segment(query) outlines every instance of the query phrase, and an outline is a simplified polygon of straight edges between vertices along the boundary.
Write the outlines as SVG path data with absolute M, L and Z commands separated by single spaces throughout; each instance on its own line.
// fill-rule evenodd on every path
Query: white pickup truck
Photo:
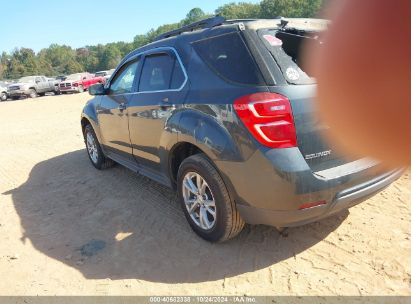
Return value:
M 59 88 L 58 81 L 54 80 L 50 80 L 44 76 L 27 76 L 19 79 L 17 83 L 14 83 L 8 86 L 8 90 L 9 96 L 13 99 L 18 99 L 23 96 L 34 98 L 38 96 L 44 96 L 48 92 L 53 92 L 58 95 L 60 91 Z

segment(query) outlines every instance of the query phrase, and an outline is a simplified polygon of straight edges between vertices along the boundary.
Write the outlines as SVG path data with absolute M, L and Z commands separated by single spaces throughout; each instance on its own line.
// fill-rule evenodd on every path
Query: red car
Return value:
M 65 80 L 61 82 L 59 86 L 61 93 L 73 92 L 80 93 L 86 90 L 91 86 L 97 83 L 105 83 L 105 78 L 103 77 L 96 77 L 92 74 L 88 73 L 75 73 L 77 74 L 72 74 L 68 76 Z

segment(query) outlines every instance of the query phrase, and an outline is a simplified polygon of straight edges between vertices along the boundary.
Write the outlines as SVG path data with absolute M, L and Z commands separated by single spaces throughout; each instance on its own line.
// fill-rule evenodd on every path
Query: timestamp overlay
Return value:
M 284 303 L 295 304 L 303 303 L 314 304 L 330 303 L 334 304 L 353 303 L 387 304 L 407 304 L 411 303 L 411 297 L 407 296 L 250 296 L 246 295 L 240 296 L 226 296 L 221 296 L 42 296 L 18 297 L 0 296 L 0 303 L 9 304 L 23 303 L 38 304 L 70 303 L 71 304 L 92 304 L 96 303 L 101 304 L 129 304 L 172 303 L 247 303 L 270 304 L 280 304 Z

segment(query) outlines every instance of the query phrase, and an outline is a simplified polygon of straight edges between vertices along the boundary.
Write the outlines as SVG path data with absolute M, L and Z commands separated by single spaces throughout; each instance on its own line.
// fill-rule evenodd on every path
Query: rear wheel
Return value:
M 1 92 L 0 96 L 0 100 L 2 101 L 6 101 L 7 99 L 7 94 L 5 92 Z
M 35 98 L 37 97 L 37 93 L 35 89 L 30 89 L 28 93 L 28 96 L 31 98 Z
M 182 162 L 178 172 L 177 182 L 179 198 L 185 216 L 191 227 L 199 236 L 208 241 L 213 242 L 222 242 L 234 237 L 240 232 L 244 226 L 244 222 L 236 208 L 236 204 L 230 197 L 227 189 L 220 175 L 208 159 L 204 154 L 198 154 L 189 157 Z
M 110 159 L 105 156 L 98 141 L 97 137 L 91 125 L 90 124 L 85 127 L 84 132 L 84 137 L 89 158 L 94 167 L 100 170 L 108 168 L 113 166 L 114 162 Z

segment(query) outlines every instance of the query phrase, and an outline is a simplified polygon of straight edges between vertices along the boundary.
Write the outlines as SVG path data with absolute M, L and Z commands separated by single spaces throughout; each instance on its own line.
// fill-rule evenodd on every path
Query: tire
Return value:
M 83 93 L 84 91 L 84 89 L 82 85 L 80 85 L 78 89 L 78 93 Z
M 7 99 L 7 94 L 5 92 L 1 92 L 0 95 L 0 101 L 6 101 Z
M 84 138 L 86 146 L 87 153 L 92 164 L 95 168 L 100 170 L 102 169 L 106 169 L 113 166 L 114 162 L 110 159 L 105 156 L 98 141 L 97 137 L 91 125 L 89 123 L 84 130 Z
M 38 93 L 38 96 L 42 97 L 45 96 L 45 93 Z
M 30 89 L 29 92 L 28 97 L 32 98 L 36 98 L 37 97 L 37 93 L 35 89 Z
M 202 238 L 211 242 L 222 242 L 232 238 L 241 232 L 244 226 L 244 222 L 237 209 L 234 201 L 230 197 L 227 189 L 220 175 L 208 159 L 204 154 L 196 154 L 185 159 L 180 166 L 177 178 L 177 186 L 180 203 L 186 218 L 194 232 Z M 199 183 L 205 185 L 202 191 L 197 192 L 197 198 L 190 189 L 198 189 L 198 174 L 205 182 Z M 192 188 L 185 185 L 190 185 L 189 180 L 193 183 L 196 188 Z M 188 212 L 190 207 L 193 212 Z

